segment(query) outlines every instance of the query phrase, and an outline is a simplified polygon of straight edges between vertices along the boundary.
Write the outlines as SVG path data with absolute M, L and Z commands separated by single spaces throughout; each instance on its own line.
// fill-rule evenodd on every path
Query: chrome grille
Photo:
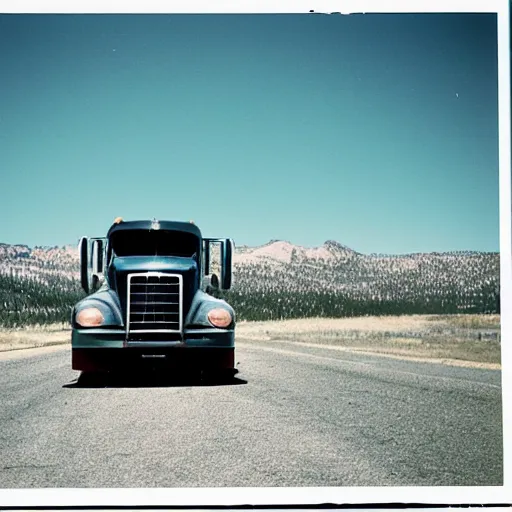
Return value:
M 181 275 L 150 272 L 148 273 L 128 274 L 128 288 L 127 292 L 128 298 L 127 317 L 128 335 L 140 333 L 180 333 L 182 329 L 182 306 L 183 284 Z

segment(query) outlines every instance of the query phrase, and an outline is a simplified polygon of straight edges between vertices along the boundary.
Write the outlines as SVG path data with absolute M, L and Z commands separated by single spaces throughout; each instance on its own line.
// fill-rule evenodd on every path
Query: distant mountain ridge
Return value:
M 359 252 L 337 241 L 331 239 L 327 240 L 320 246 L 306 247 L 285 240 L 277 239 L 270 239 L 267 243 L 257 246 L 250 246 L 246 244 L 240 245 L 236 245 L 236 251 L 257 250 L 283 244 L 289 245 L 306 251 L 317 250 L 323 247 L 328 247 L 334 250 L 340 250 L 365 256 L 375 255 L 390 256 L 406 256 L 416 254 L 497 254 L 497 251 L 454 250 L 448 251 L 432 251 L 412 252 L 400 254 L 392 253 L 369 253 L 367 254 Z M 37 245 L 32 247 L 26 244 L 12 244 L 0 242 L 0 258 L 6 251 L 15 250 L 43 251 L 45 252 L 60 251 L 66 253 L 77 253 L 77 245 L 73 244 L 67 244 L 60 246 L 41 246 Z
M 255 247 L 244 246 L 242 251 L 235 251 L 234 263 L 244 264 L 245 263 L 254 263 L 258 261 L 269 260 L 284 263 L 290 263 L 305 260 L 322 261 L 329 262 L 353 257 L 360 254 L 351 249 L 336 242 L 329 240 L 319 247 L 307 248 L 293 244 L 287 241 L 273 240 L 263 246 Z
M 367 288 L 371 283 L 382 282 L 381 289 L 392 276 L 393 283 L 398 275 L 407 280 L 412 277 L 423 279 L 425 287 L 434 282 L 454 284 L 461 281 L 459 273 L 465 275 L 465 282 L 473 281 L 476 287 L 481 282 L 497 284 L 499 276 L 499 253 L 490 253 L 475 251 L 416 253 L 401 255 L 362 254 L 334 240 L 328 240 L 321 246 L 309 248 L 281 240 L 271 240 L 266 244 L 257 247 L 241 246 L 236 248 L 233 260 L 236 281 L 247 279 L 259 270 L 263 271 L 254 287 L 271 285 L 264 282 L 271 277 L 273 285 L 283 280 L 289 283 L 284 287 L 289 289 L 295 276 L 296 282 L 303 282 L 307 275 L 315 288 L 321 285 L 330 288 L 345 289 L 358 283 Z M 0 243 L 0 274 L 27 277 L 31 276 L 41 282 L 45 281 L 44 276 L 56 275 L 71 279 L 78 279 L 79 263 L 77 246 L 31 247 L 24 245 L 13 245 Z M 421 276 L 416 275 L 419 269 L 424 269 Z
M 234 259 L 235 264 L 253 263 L 259 261 L 272 261 L 286 263 L 292 263 L 292 257 L 296 260 L 333 261 L 349 258 L 392 258 L 403 259 L 416 258 L 422 256 L 435 256 L 444 257 L 457 256 L 498 255 L 498 252 L 470 251 L 424 252 L 418 253 L 396 254 L 378 253 L 364 254 L 356 251 L 334 240 L 327 240 L 323 245 L 315 247 L 305 247 L 293 244 L 288 241 L 274 239 L 263 245 L 254 247 L 246 245 L 237 246 L 235 250 Z M 67 270 L 72 266 L 78 263 L 78 251 L 75 245 L 55 246 L 36 246 L 32 248 L 24 244 L 12 244 L 0 243 L 0 271 L 7 262 L 13 263 L 19 259 L 53 263 L 58 266 L 62 265 Z
M 79 260 L 77 247 L 69 245 L 60 247 L 56 246 L 50 247 L 41 247 L 37 246 L 32 248 L 26 245 L 19 244 L 13 245 L 0 243 L 0 274 L 22 277 L 32 277 L 40 281 L 44 281 L 43 275 L 56 275 L 73 279 L 78 277 L 78 268 Z
M 499 253 L 473 251 L 418 253 L 399 255 L 361 254 L 333 240 L 328 240 L 321 246 L 310 248 L 299 246 L 283 240 L 271 240 L 267 244 L 256 247 L 241 246 L 236 248 L 234 258 L 234 283 L 231 291 L 219 293 L 234 306 L 239 319 L 258 320 L 320 316 L 336 317 L 371 314 L 432 314 L 473 312 L 490 313 L 499 311 Z M 27 312 L 33 312 L 32 321 L 67 319 L 70 307 L 83 292 L 79 284 L 79 262 L 77 246 L 31 248 L 23 244 L 13 245 L 0 243 L 0 324 L 15 325 L 26 321 Z M 213 251 L 212 269 L 218 264 L 218 255 Z

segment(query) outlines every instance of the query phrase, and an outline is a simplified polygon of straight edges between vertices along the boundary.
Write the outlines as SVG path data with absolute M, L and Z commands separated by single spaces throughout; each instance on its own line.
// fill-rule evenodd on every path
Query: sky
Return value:
M 460 250 L 499 251 L 497 48 L 496 14 L 237 15 L 0 15 L 0 219 L 0 242 L 50 246 L 76 243 L 81 235 L 103 236 L 116 216 L 134 220 L 156 217 L 162 220 L 194 220 L 205 236 L 232 237 L 237 245 L 263 245 L 273 238 L 312 248 L 332 239 L 363 253 L 403 253 Z

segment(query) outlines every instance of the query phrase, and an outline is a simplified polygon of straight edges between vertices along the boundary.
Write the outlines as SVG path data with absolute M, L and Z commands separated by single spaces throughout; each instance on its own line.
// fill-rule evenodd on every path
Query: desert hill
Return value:
M 472 251 L 399 255 L 361 254 L 331 239 L 318 247 L 306 248 L 281 240 L 272 240 L 266 244 L 258 247 L 238 246 L 234 256 L 234 285 L 232 290 L 222 295 L 236 307 L 239 318 L 252 319 L 281 318 L 307 316 L 339 316 L 367 314 L 494 312 L 499 308 L 499 254 Z M 75 246 L 31 248 L 25 245 L 0 244 L 0 307 L 6 310 L 43 307 L 48 302 L 47 311 L 61 311 L 63 307 L 69 312 L 68 302 L 81 295 L 78 279 L 78 252 Z M 29 288 L 40 302 L 33 304 L 27 297 Z

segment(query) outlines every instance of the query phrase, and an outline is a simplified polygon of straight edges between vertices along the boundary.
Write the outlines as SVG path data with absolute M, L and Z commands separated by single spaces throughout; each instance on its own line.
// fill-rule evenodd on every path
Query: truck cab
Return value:
M 79 242 L 81 286 L 88 295 L 74 306 L 71 317 L 72 333 L 72 368 L 86 375 L 124 370 L 137 371 L 148 366 L 162 368 L 170 372 L 196 369 L 204 372 L 226 375 L 235 375 L 235 312 L 227 302 L 212 296 L 213 290 L 229 290 L 232 284 L 232 257 L 235 243 L 230 239 L 204 238 L 199 228 L 192 222 L 146 220 L 126 222 L 117 217 L 105 237 L 94 238 L 82 237 Z M 212 256 L 215 247 L 220 255 L 214 263 Z M 217 273 L 211 272 L 213 262 L 218 268 Z

